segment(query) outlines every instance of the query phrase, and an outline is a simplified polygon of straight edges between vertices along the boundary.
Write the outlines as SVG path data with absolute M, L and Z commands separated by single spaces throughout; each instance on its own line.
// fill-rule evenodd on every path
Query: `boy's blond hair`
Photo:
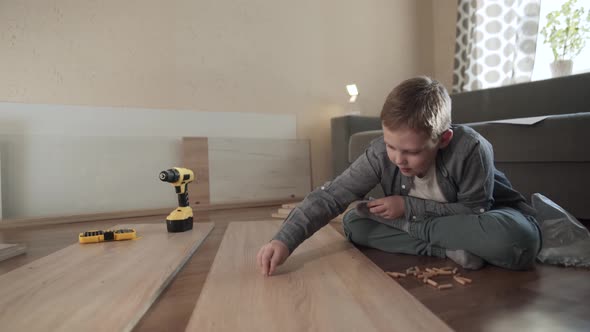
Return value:
M 437 139 L 444 132 L 451 127 L 451 100 L 449 94 L 442 84 L 437 81 L 425 76 L 412 78 L 404 81 L 394 88 L 388 96 L 384 104 L 381 114 L 382 124 L 388 129 L 393 130 L 404 127 L 425 132 L 433 139 Z

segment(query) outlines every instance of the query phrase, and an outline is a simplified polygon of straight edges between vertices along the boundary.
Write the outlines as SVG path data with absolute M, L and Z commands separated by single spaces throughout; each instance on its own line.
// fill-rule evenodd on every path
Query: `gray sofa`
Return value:
M 496 167 L 507 175 L 515 188 L 529 198 L 532 193 L 539 192 L 550 198 L 580 219 L 590 219 L 590 152 L 590 73 L 484 90 L 455 94 L 451 96 L 453 105 L 453 122 L 469 125 L 480 133 L 493 144 Z M 371 140 L 382 135 L 379 117 L 357 116 L 344 116 L 331 119 L 332 129 L 333 170 L 335 177 L 350 165 L 364 150 Z M 533 116 L 550 116 L 544 120 L 533 125 L 521 125 L 492 123 L 488 121 L 527 117 Z M 374 197 L 382 194 L 378 188 L 369 194 Z

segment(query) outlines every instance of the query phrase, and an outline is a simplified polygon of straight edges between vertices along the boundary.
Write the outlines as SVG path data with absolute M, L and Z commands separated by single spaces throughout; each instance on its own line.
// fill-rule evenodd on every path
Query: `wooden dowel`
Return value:
M 462 279 L 460 277 L 454 276 L 453 278 L 454 280 L 462 285 L 466 285 L 466 282 Z
M 472 280 L 468 278 L 464 277 L 457 277 L 463 280 L 468 283 L 472 283 Z
M 395 278 L 406 277 L 406 274 L 402 273 L 394 272 L 390 272 L 386 271 L 385 273 L 387 274 L 391 277 Z
M 451 284 L 441 284 L 443 285 L 439 285 L 437 288 L 440 290 L 446 289 L 453 288 L 453 285 Z

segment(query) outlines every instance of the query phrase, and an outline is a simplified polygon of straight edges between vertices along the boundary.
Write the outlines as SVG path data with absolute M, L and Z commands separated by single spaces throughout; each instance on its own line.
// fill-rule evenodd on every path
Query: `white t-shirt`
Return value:
M 437 166 L 433 165 L 422 178 L 414 176 L 413 181 L 413 185 L 408 195 L 419 198 L 438 202 L 442 203 L 446 203 L 447 201 L 442 193 L 437 181 L 436 172 L 436 167 Z

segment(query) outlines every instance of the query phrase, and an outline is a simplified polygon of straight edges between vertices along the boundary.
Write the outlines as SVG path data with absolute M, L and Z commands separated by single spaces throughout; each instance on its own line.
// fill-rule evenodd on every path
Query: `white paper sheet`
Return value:
M 489 123 L 500 123 L 506 124 L 527 125 L 532 125 L 542 121 L 550 116 L 538 116 L 536 117 L 531 117 L 521 118 L 509 119 L 501 120 L 489 121 Z

